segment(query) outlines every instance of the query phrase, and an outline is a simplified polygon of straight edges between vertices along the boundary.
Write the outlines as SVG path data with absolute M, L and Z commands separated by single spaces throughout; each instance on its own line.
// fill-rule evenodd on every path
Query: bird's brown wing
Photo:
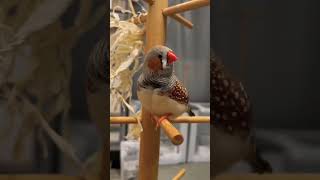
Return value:
M 189 96 L 187 90 L 182 84 L 179 80 L 176 80 L 172 88 L 171 89 L 168 93 L 168 97 L 169 97 L 174 100 L 182 104 L 188 104 L 189 102 Z
M 225 69 L 220 60 L 215 57 L 211 57 L 211 75 L 212 79 L 211 86 L 211 102 L 213 105 L 213 123 L 217 126 L 221 126 L 225 127 L 228 131 L 232 132 L 236 129 L 249 130 L 251 123 L 251 107 L 249 99 L 241 83 L 231 78 L 227 73 Z

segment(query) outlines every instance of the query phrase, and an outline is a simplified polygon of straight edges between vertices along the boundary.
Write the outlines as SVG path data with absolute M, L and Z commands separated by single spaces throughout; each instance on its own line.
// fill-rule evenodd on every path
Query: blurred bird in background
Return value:
M 252 125 L 252 107 L 250 103 L 249 98 L 241 82 L 234 80 L 226 71 L 219 57 L 213 56 L 210 61 L 211 65 L 211 102 L 213 106 L 211 117 L 213 117 L 213 130 L 212 132 L 213 136 L 212 141 L 213 139 L 213 175 L 214 177 L 225 171 L 234 164 L 242 160 L 247 161 L 254 172 L 259 173 L 273 172 L 269 163 L 262 158 L 256 147 L 255 138 Z
M 108 50 L 109 48 L 105 38 L 99 41 L 93 49 L 90 56 L 87 66 L 87 100 L 90 119 L 94 121 L 100 134 L 102 145 L 103 147 L 101 151 L 98 156 L 98 158 L 102 164 L 98 164 L 97 167 L 103 167 L 99 171 L 102 179 L 108 177 L 107 170 L 108 172 L 108 155 L 107 142 L 109 141 L 108 137 L 107 126 L 108 128 L 107 116 L 109 99 L 109 95 L 107 93 L 108 79 L 107 70 L 109 61 L 108 60 Z

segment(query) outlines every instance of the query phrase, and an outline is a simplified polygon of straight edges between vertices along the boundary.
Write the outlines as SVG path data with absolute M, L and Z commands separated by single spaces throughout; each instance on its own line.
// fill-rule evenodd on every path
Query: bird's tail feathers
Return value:
M 260 151 L 257 148 L 254 155 L 254 158 L 250 159 L 249 162 L 250 165 L 253 171 L 253 172 L 261 174 L 266 173 L 272 173 L 272 167 L 268 161 L 264 159 L 263 158 L 261 155 Z
M 191 107 L 189 107 L 187 112 L 189 116 L 195 116 L 195 114 L 191 109 Z

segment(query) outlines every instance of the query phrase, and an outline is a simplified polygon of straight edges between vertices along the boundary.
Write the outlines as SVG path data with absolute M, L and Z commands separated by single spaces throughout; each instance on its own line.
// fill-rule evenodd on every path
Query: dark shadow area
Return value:
M 275 172 L 296 172 L 301 173 L 314 172 L 320 172 L 320 158 L 318 154 L 320 147 L 320 139 L 318 133 L 320 126 L 320 122 L 318 117 L 320 96 L 319 92 L 320 88 L 319 83 L 320 72 L 318 68 L 320 64 L 320 56 L 319 52 L 320 44 L 320 28 L 319 23 L 320 13 L 318 9 L 319 5 L 318 1 L 290 1 L 260 0 L 256 1 L 248 0 L 243 1 L 215 0 L 211 17 L 211 45 L 216 55 L 222 58 L 224 64 L 235 78 L 242 81 L 252 102 L 254 126 L 256 131 L 257 144 L 263 155 L 271 164 Z M 241 163 L 233 166 L 231 172 L 249 172 L 246 164 Z M 215 157 L 211 157 L 213 164 Z

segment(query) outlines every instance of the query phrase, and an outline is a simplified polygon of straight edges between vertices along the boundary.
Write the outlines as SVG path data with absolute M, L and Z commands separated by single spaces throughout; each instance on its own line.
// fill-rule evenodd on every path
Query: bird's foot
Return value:
M 160 117 L 154 116 L 153 117 L 153 118 L 156 122 L 156 128 L 157 130 L 160 126 L 163 120 L 169 119 L 167 118 L 172 115 L 172 113 L 168 113 Z

